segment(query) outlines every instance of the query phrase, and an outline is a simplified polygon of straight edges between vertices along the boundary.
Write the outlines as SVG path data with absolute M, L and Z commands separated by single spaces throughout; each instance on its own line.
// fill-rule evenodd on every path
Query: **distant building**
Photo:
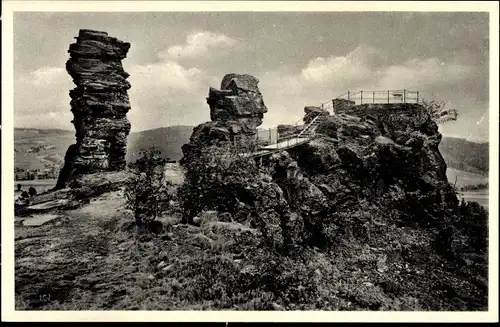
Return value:
M 24 180 L 28 180 L 49 179 L 53 179 L 57 178 L 59 170 L 59 168 L 57 167 L 50 167 L 42 170 L 40 169 L 36 169 L 26 170 L 18 168 L 15 168 L 14 171 L 15 181 Z

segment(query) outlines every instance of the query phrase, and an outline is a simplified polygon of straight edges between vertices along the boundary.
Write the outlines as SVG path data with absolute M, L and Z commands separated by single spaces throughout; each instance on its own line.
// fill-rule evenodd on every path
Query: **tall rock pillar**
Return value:
M 247 74 L 239 74 L 231 73 L 224 76 L 221 83 L 221 89 L 209 88 L 209 94 L 207 98 L 207 104 L 209 105 L 211 121 L 201 124 L 194 128 L 189 143 L 182 146 L 184 156 L 181 160 L 181 164 L 197 156 L 200 151 L 205 147 L 218 143 L 228 142 L 242 146 L 250 146 L 257 141 L 257 137 L 258 127 L 262 124 L 264 115 L 269 110 L 264 103 L 263 96 L 258 87 L 259 80 L 255 77 Z
M 76 144 L 67 149 L 72 153 L 66 155 L 65 163 L 57 184 L 56 189 L 64 187 L 72 175 L 121 170 L 126 166 L 125 156 L 127 139 L 131 126 L 126 116 L 131 107 L 127 91 L 131 86 L 127 79 L 130 75 L 124 71 L 121 60 L 125 59 L 131 43 L 124 42 L 110 36 L 105 32 L 81 29 L 75 43 L 69 46 L 70 59 L 66 62 L 66 68 L 77 87 L 70 91 L 71 103 L 71 108 L 74 118 L 72 122 L 76 130 Z

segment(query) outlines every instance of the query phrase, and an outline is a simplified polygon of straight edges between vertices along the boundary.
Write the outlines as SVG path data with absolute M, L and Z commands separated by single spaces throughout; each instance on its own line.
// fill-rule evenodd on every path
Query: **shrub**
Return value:
M 164 179 L 164 167 L 167 159 L 162 158 L 161 153 L 158 149 L 153 148 L 149 150 L 141 151 L 139 159 L 128 167 L 132 174 L 131 178 L 127 184 L 125 192 L 127 200 L 127 208 L 133 211 L 135 219 L 137 225 L 141 227 L 152 221 L 164 210 L 170 199 L 166 187 L 166 183 Z
M 215 145 L 205 148 L 200 155 L 183 164 L 186 169 L 185 180 L 184 184 L 178 189 L 178 196 L 183 217 L 183 221 L 191 223 L 193 218 L 203 210 L 216 210 L 220 212 L 227 212 L 232 214 L 236 212 L 241 202 L 249 203 L 253 201 L 252 191 L 250 186 L 257 181 L 258 171 L 256 164 L 251 158 L 243 157 L 238 154 L 245 153 L 245 149 L 236 146 L 228 145 Z
M 488 212 L 480 205 L 476 202 L 470 202 L 462 201 L 459 209 L 460 213 L 459 220 L 454 225 L 468 237 L 470 247 L 477 253 L 486 253 L 488 244 Z
M 458 114 L 455 109 L 449 110 L 446 109 L 446 103 L 442 101 L 428 100 L 424 100 L 420 102 L 420 103 L 423 108 L 423 114 L 429 115 L 430 119 L 436 122 L 437 122 L 445 115 L 452 112 L 456 113 L 458 116 Z
M 488 183 L 480 183 L 478 184 L 466 185 L 459 187 L 460 191 L 474 191 L 488 189 Z

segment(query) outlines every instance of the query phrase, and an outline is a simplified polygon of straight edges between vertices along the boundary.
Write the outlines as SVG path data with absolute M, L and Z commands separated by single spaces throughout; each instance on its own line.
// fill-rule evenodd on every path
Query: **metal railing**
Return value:
M 419 91 L 415 91 L 404 89 L 399 90 L 387 90 L 369 91 L 365 90 L 357 91 L 348 91 L 342 95 L 338 96 L 334 99 L 343 99 L 352 102 L 356 105 L 360 104 L 379 103 L 419 103 Z M 332 102 L 333 105 L 333 99 Z
M 257 143 L 259 146 L 263 146 L 280 143 L 281 141 L 292 139 L 296 137 L 301 133 L 303 129 L 307 127 L 310 123 L 305 124 L 303 120 L 314 112 L 311 112 L 292 124 L 283 124 L 281 128 L 281 134 L 279 127 L 258 130 L 257 135 Z
M 420 100 L 419 95 L 419 91 L 415 91 L 406 89 L 401 89 L 397 90 L 380 90 L 372 91 L 368 90 L 354 91 L 349 91 L 336 97 L 330 101 L 320 104 L 320 107 L 326 110 L 334 113 L 339 110 L 341 111 L 357 105 L 368 104 L 381 104 L 404 103 L 419 103 Z
M 334 105 L 334 101 L 332 101 L 334 100 L 330 101 L 320 104 L 319 107 L 323 110 L 329 111 L 333 109 Z
M 275 128 L 264 129 L 258 130 L 257 135 L 257 142 L 259 146 L 263 146 L 271 144 L 276 143 L 278 142 L 279 136 L 278 127 L 273 127 Z

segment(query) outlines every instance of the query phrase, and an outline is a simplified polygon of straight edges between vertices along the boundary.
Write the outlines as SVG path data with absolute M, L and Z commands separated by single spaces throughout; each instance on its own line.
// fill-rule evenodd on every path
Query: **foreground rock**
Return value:
M 76 130 L 76 144 L 70 146 L 65 157 L 65 163 L 60 175 L 55 189 L 64 188 L 74 175 L 108 171 L 117 171 L 126 168 L 125 155 L 127 138 L 131 127 L 126 115 L 130 108 L 129 98 L 127 92 L 131 86 L 127 79 L 129 75 L 124 70 L 121 62 L 126 56 L 131 44 L 109 36 L 104 32 L 82 29 L 76 38 L 77 42 L 70 45 L 69 51 L 70 57 L 66 64 L 66 68 L 77 87 L 70 91 L 72 112 L 74 116 L 73 123 Z
M 36 217 L 24 220 L 22 223 L 23 226 L 32 227 L 37 227 L 58 219 L 61 218 L 59 215 L 50 214 L 47 214 L 43 215 L 39 215 Z
M 106 193 L 121 190 L 130 179 L 130 174 L 126 171 L 121 171 L 117 172 L 106 172 L 81 175 L 77 175 L 66 188 L 61 189 L 40 194 L 30 199 L 25 203 L 15 203 L 15 215 L 19 217 L 29 216 L 36 214 L 53 212 L 61 210 L 68 210 L 77 208 L 94 198 Z
M 307 174 L 314 175 L 315 183 L 327 185 L 333 201 L 338 202 L 349 188 L 351 194 L 357 193 L 357 197 L 380 201 L 388 194 L 401 198 L 401 204 L 413 208 L 407 213 L 420 217 L 421 221 L 428 219 L 435 220 L 443 220 L 446 210 L 456 210 L 458 203 L 455 194 L 446 177 L 446 164 L 438 149 L 441 138 L 438 127 L 423 110 L 420 105 L 408 104 L 375 106 L 356 106 L 350 114 L 342 114 L 329 117 L 318 127 L 317 132 L 324 135 L 313 142 L 288 150 Z M 345 183 L 354 184 L 347 188 Z

